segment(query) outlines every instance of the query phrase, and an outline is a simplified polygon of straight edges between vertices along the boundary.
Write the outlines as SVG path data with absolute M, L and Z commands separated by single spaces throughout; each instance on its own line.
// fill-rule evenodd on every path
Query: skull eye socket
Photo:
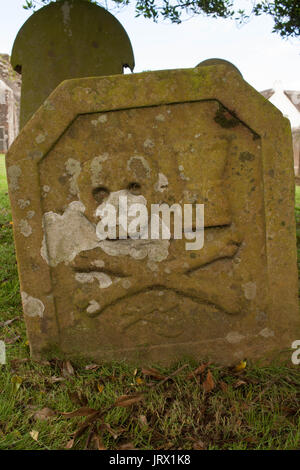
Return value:
M 109 195 L 109 191 L 107 188 L 103 187 L 96 187 L 98 188 L 94 188 L 92 192 L 93 197 L 98 203 L 102 203 Z
M 140 195 L 141 193 L 141 185 L 139 183 L 135 182 L 131 182 L 128 186 L 128 191 L 132 194 L 136 195 Z

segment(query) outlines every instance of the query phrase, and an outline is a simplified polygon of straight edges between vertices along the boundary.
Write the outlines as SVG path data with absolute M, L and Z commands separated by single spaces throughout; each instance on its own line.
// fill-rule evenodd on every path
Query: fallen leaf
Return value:
M 143 367 L 142 372 L 145 376 L 149 376 L 153 378 L 158 380 L 162 380 L 165 379 L 165 375 L 164 377 L 160 372 L 153 368 L 144 368 Z
M 37 360 L 33 361 L 40 365 L 45 366 L 49 366 L 51 365 L 50 361 L 46 360 Z
M 104 446 L 102 441 L 99 435 L 95 433 L 94 434 L 92 438 L 92 442 L 94 443 L 96 450 L 106 450 L 105 446 Z
M 221 381 L 220 384 L 221 389 L 223 392 L 227 392 L 228 388 L 228 385 L 223 381 Z
M 213 390 L 215 386 L 215 385 L 212 374 L 209 370 L 206 377 L 206 379 L 203 384 L 203 388 L 205 392 L 209 392 Z
M 47 407 L 44 408 L 36 412 L 33 417 L 37 420 L 45 421 L 57 415 L 57 413 L 51 409 Z
M 148 426 L 148 424 L 147 419 L 145 415 L 140 415 L 139 418 L 138 417 L 140 423 L 144 426 Z
M 193 445 L 193 449 L 196 450 L 205 450 L 206 448 L 205 443 L 204 445 L 203 441 L 200 440 L 196 442 Z
M 80 437 L 89 426 L 90 423 L 87 423 L 87 421 L 81 425 L 76 431 L 74 434 L 72 439 L 68 441 L 68 442 L 65 447 L 67 449 L 71 449 L 73 446 L 77 438 Z
M 72 412 L 63 412 L 60 414 L 68 418 L 76 417 L 81 416 L 79 417 L 86 416 L 90 416 L 94 414 L 98 413 L 98 410 L 87 407 L 82 407 Z
M 29 361 L 29 358 L 15 358 L 10 361 L 10 363 L 13 369 L 14 368 L 15 368 L 21 364 Z
M 97 388 L 100 393 L 102 393 L 104 389 L 104 385 L 103 385 L 99 383 L 97 383 Z
M 103 425 L 110 434 L 112 435 L 115 440 L 118 438 L 119 434 L 111 428 L 111 427 L 109 423 L 104 423 L 104 425 Z
M 65 449 L 71 449 L 73 447 L 75 439 L 73 438 L 70 440 L 69 440 L 65 447 Z
M 35 430 L 33 430 L 29 432 L 30 435 L 34 441 L 38 441 L 39 432 Z
M 49 379 L 50 382 L 53 383 L 61 382 L 67 380 L 63 377 L 61 377 L 51 376 Z
M 70 361 L 68 360 L 63 362 L 62 373 L 63 376 L 66 377 L 74 375 L 74 369 Z
M 20 338 L 22 336 L 14 336 L 10 338 L 5 338 L 5 341 L 4 339 L 5 344 L 13 344 L 17 342 Z
M 144 380 L 139 377 L 137 377 L 136 380 L 136 384 L 140 385 L 144 384 Z
M 97 364 L 90 364 L 86 366 L 85 365 L 85 370 L 97 370 L 100 366 Z
M 0 323 L 0 327 L 8 326 L 15 321 L 20 319 L 20 317 L 15 317 L 15 318 L 1 322 Z
M 142 400 L 143 400 L 144 396 L 143 394 L 134 394 L 132 395 L 123 395 L 118 398 L 115 403 L 114 406 L 127 407 L 137 403 Z
M 187 379 L 192 379 L 194 377 L 199 375 L 203 373 L 209 364 L 210 363 L 206 363 L 202 364 L 193 371 L 192 372 L 188 374 Z
M 136 450 L 135 446 L 133 445 L 135 444 L 128 442 L 130 443 L 125 443 L 119 446 L 118 450 Z
M 248 385 L 246 384 L 248 383 L 242 380 L 236 380 L 238 381 L 234 384 L 234 388 L 238 388 L 244 385 Z
M 68 394 L 71 401 L 75 404 L 81 406 L 85 406 L 88 404 L 88 400 L 86 396 L 80 391 L 68 391 Z
M 257 443 L 257 439 L 255 437 L 251 436 L 245 438 L 243 438 L 246 442 L 253 443 Z

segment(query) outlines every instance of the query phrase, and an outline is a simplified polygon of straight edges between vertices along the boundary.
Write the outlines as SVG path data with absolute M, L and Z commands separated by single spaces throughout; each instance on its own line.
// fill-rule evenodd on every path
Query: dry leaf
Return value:
M 98 410 L 93 409 L 88 407 L 82 407 L 72 412 L 66 412 L 60 413 L 64 416 L 68 418 L 76 417 L 81 416 L 79 417 L 86 416 L 90 416 L 94 414 L 98 413 Z
M 112 429 L 109 423 L 104 423 L 104 426 L 107 430 L 113 437 L 116 440 L 118 438 L 119 434 L 113 430 Z
M 71 449 L 73 446 L 75 442 L 76 438 L 80 437 L 88 427 L 89 426 L 89 422 L 88 424 L 86 419 L 86 422 L 81 425 L 76 431 L 74 434 L 73 438 L 69 441 L 68 442 L 65 447 L 67 449 Z
M 81 406 L 87 406 L 88 402 L 88 400 L 86 396 L 80 391 L 68 391 L 68 394 L 71 401 L 75 404 Z
M 49 378 L 49 380 L 51 383 L 55 383 L 65 381 L 65 378 L 63 377 L 59 377 L 53 376 Z
M 238 380 L 234 385 L 234 388 L 239 388 L 240 386 L 247 385 L 247 382 L 246 382 L 242 380 Z
M 140 423 L 144 426 L 148 426 L 148 424 L 147 419 L 145 415 L 140 415 L 139 418 L 138 417 Z
M 106 450 L 105 446 L 104 446 L 102 441 L 99 435 L 95 433 L 94 434 L 92 438 L 92 442 L 94 443 L 96 450 Z
M 206 448 L 205 443 L 204 445 L 203 441 L 200 440 L 196 442 L 193 445 L 193 449 L 196 450 L 205 450 Z
M 133 443 L 126 443 L 121 445 L 120 445 L 118 449 L 119 450 L 136 450 L 136 449 Z
M 92 364 L 85 366 L 85 370 L 97 370 L 100 366 L 97 364 Z
M 0 327 L 8 326 L 15 321 L 20 319 L 20 317 L 15 317 L 15 318 L 1 322 L 0 323 Z
M 132 395 L 123 395 L 118 398 L 115 403 L 114 406 L 127 407 L 137 403 L 143 399 L 145 395 L 141 394 L 134 394 Z
M 38 441 L 39 432 L 35 430 L 30 431 L 29 433 L 33 440 Z
M 104 385 L 103 385 L 99 383 L 97 383 L 97 388 L 100 393 L 102 393 L 104 389 Z
M 52 417 L 56 416 L 57 414 L 56 412 L 51 409 L 47 407 L 44 408 L 36 412 L 33 417 L 37 420 L 45 421 Z
M 153 378 L 158 380 L 162 380 L 165 379 L 165 375 L 164 377 L 160 372 L 153 368 L 144 368 L 143 367 L 142 372 L 145 376 L 149 376 Z
M 140 385 L 144 384 L 144 380 L 139 377 L 137 377 L 136 380 L 136 384 L 139 385 Z
M 14 368 L 15 368 L 19 366 L 19 365 L 29 361 L 29 358 L 15 358 L 17 359 L 12 359 L 10 362 L 10 363 L 13 369 Z
M 75 439 L 74 441 L 74 438 L 69 441 L 68 442 L 65 447 L 65 449 L 71 449 L 73 447 Z
M 20 338 L 20 336 L 14 336 L 10 338 L 5 338 L 4 342 L 6 343 L 4 344 L 13 344 L 19 340 Z
M 220 384 L 221 389 L 223 392 L 227 392 L 228 388 L 228 385 L 223 381 L 221 381 Z
M 66 377 L 74 375 L 74 370 L 72 365 L 70 361 L 68 360 L 63 362 L 62 373 L 63 376 Z
M 213 390 L 215 386 L 215 385 L 212 374 L 209 370 L 206 377 L 206 379 L 203 384 L 203 388 L 205 392 L 209 392 Z
M 203 363 L 205 364 L 202 364 L 197 368 L 193 371 L 187 375 L 187 379 L 192 379 L 192 378 L 201 374 L 204 372 L 208 365 L 208 363 Z

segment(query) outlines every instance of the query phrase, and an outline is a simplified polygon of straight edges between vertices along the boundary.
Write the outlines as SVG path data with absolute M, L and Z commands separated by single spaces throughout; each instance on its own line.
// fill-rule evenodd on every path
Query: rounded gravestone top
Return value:
M 124 28 L 114 16 L 103 8 L 83 0 L 65 0 L 52 3 L 38 10 L 27 20 L 18 33 L 13 46 L 11 62 L 14 69 L 22 72 L 21 125 L 23 126 L 54 89 L 63 81 L 67 79 L 106 75 L 121 74 L 126 66 L 133 70 L 134 66 L 134 56 L 130 40 Z
M 197 67 L 207 66 L 220 65 L 225 65 L 230 66 L 237 72 L 242 76 L 242 75 L 238 68 L 233 64 L 231 62 L 224 59 L 218 58 L 211 58 L 203 61 L 198 64 Z

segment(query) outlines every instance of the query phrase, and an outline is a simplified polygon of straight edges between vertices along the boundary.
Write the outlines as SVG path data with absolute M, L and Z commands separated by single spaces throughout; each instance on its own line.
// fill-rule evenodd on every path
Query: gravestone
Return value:
M 13 90 L 0 78 L 0 153 L 6 153 L 9 147 L 18 133 L 17 110 L 16 108 Z
M 20 126 L 22 127 L 56 87 L 64 80 L 81 77 L 121 74 L 124 67 L 134 68 L 134 57 L 130 41 L 125 30 L 116 18 L 103 8 L 83 0 L 65 0 L 50 4 L 40 9 L 27 20 L 18 33 L 13 46 L 11 61 L 13 68 L 22 74 L 22 84 Z
M 169 363 L 185 356 L 197 358 L 207 356 L 222 363 L 233 363 L 245 357 L 258 358 L 288 348 L 299 335 L 294 200 L 293 160 L 289 124 L 279 111 L 243 80 L 240 74 L 230 64 L 214 64 L 191 69 L 148 72 L 138 74 L 88 78 L 65 81 L 49 97 L 24 128 L 7 155 L 7 169 L 23 307 L 32 354 L 35 358 L 57 356 L 58 352 L 67 357 L 83 356 L 97 360 L 123 359 L 141 364 L 157 362 Z M 126 194 L 130 201 L 143 200 L 150 212 L 151 204 L 204 204 L 204 247 L 198 250 L 186 250 L 185 239 L 143 239 L 100 240 L 97 234 L 97 209 L 105 200 L 113 204 L 118 194 Z

